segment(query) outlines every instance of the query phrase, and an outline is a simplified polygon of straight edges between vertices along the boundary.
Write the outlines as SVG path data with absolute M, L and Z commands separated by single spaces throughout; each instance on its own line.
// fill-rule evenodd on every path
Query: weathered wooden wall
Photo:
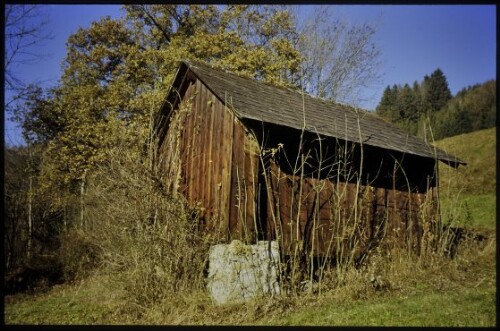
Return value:
M 221 241 L 233 239 L 255 240 L 255 221 L 257 177 L 259 163 L 257 143 L 231 111 L 203 84 L 198 80 L 192 80 L 189 84 L 182 98 L 183 104 L 176 107 L 176 115 L 171 117 L 170 127 L 160 149 L 162 164 L 166 177 L 178 179 L 168 185 L 170 189 L 177 190 L 186 198 L 189 206 L 197 211 L 201 229 L 211 234 Z
M 410 192 L 394 189 L 378 188 L 354 183 L 334 182 L 327 179 L 302 178 L 284 173 L 275 163 L 271 161 L 269 174 L 268 225 L 268 238 L 279 240 L 283 254 L 289 255 L 307 251 L 312 246 L 315 255 L 336 258 L 359 258 L 369 249 L 379 244 L 382 240 L 383 245 L 390 247 L 411 247 L 415 251 L 419 251 L 425 222 L 432 222 L 436 211 L 436 202 L 435 189 L 431 188 L 427 193 Z

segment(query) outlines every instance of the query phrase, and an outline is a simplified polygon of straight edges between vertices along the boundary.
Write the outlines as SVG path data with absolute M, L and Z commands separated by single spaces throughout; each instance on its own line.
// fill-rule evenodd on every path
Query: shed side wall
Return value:
M 189 84 L 183 96 L 181 106 L 176 109 L 171 121 L 176 121 L 177 126 L 170 123 L 170 128 L 160 148 L 161 162 L 165 175 L 164 179 L 170 189 L 180 193 L 186 198 L 189 208 L 196 212 L 201 225 L 199 229 L 214 236 L 216 241 L 222 242 L 233 239 L 239 239 L 254 243 L 256 236 L 256 196 L 258 167 L 258 146 L 251 134 L 247 132 L 242 124 L 226 106 L 199 80 L 192 80 Z
M 269 233 L 269 238 L 279 238 L 283 254 L 288 255 L 308 251 L 312 246 L 315 255 L 341 259 L 359 259 L 370 249 L 381 243 L 387 247 L 411 247 L 418 252 L 426 226 L 435 226 L 436 198 L 435 188 L 431 188 L 425 193 L 413 192 L 342 182 L 333 182 L 327 179 L 305 178 L 284 173 L 272 160 L 270 164 L 268 190 L 269 194 L 267 222 L 270 228 L 276 229 L 276 233 Z

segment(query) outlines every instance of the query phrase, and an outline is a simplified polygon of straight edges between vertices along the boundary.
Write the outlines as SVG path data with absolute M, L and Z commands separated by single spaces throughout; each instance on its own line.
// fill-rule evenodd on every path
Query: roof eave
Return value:
M 241 120 L 246 119 L 258 121 L 265 123 L 267 123 L 267 121 L 256 116 L 251 116 L 239 111 L 224 101 L 224 96 L 218 95 L 217 91 L 213 90 L 207 82 L 196 72 L 197 66 L 196 61 L 192 62 L 185 60 L 182 61 L 177 74 L 176 75 L 178 79 L 180 68 L 186 68 L 183 70 L 188 70 L 194 74 L 209 90 L 233 112 L 235 116 Z M 466 165 L 467 163 L 459 159 L 453 155 L 447 153 L 432 145 L 427 145 L 430 148 L 429 153 L 424 154 L 409 150 L 403 150 L 397 146 L 393 146 L 392 150 L 403 153 L 407 153 L 426 158 L 436 159 L 452 167 L 456 168 L 460 165 Z M 323 135 L 337 139 L 345 139 L 345 137 L 334 136 L 320 130 L 313 131 L 308 129 L 309 128 L 298 127 L 288 124 L 287 127 L 300 130 L 304 129 L 309 132 L 322 134 Z M 377 147 L 381 146 L 365 143 L 368 145 Z M 358 141 L 353 141 L 349 139 L 347 140 L 356 143 L 361 143 Z M 174 87 L 177 80 L 174 80 Z M 177 83 L 181 85 L 181 82 Z M 390 126 L 393 126 L 390 122 Z

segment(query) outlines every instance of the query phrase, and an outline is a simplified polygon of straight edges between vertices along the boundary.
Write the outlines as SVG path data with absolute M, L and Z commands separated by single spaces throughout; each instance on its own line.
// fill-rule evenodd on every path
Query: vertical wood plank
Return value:
M 205 126 L 206 118 L 205 114 L 206 104 L 205 98 L 206 96 L 206 89 L 204 85 L 200 82 L 199 93 L 197 99 L 197 111 L 196 113 L 198 121 L 197 131 L 196 138 L 196 166 L 195 170 L 196 174 L 195 178 L 196 194 L 196 200 L 200 203 L 203 208 L 204 205 L 204 193 L 205 189 L 204 185 L 205 175 L 205 159 L 204 146 L 206 134 Z M 203 211 L 201 217 L 205 216 Z
M 223 126 L 222 134 L 223 138 L 221 141 L 223 153 L 222 172 L 222 176 L 221 180 L 222 184 L 222 194 L 221 205 L 223 209 L 223 221 L 225 234 L 228 234 L 229 226 L 230 208 L 229 206 L 231 190 L 231 167 L 232 161 L 233 135 L 234 123 L 233 116 L 228 109 L 224 107 L 223 116 Z
M 233 141 L 234 143 L 232 151 L 233 155 L 233 161 L 231 165 L 231 171 L 230 194 L 230 202 L 229 209 L 230 207 L 229 216 L 229 229 L 232 240 L 237 237 L 236 231 L 237 233 L 238 211 L 239 211 L 238 204 L 238 191 L 237 187 L 238 183 L 237 179 L 238 169 L 238 149 L 241 143 L 238 138 L 238 134 L 239 130 L 236 126 L 233 133 Z
M 208 135 L 209 135 L 206 146 L 205 145 L 208 160 L 207 165 L 207 170 L 206 185 L 205 189 L 207 193 L 206 200 L 207 214 L 210 219 L 213 215 L 213 208 L 214 200 L 213 202 L 214 190 L 213 172 L 214 170 L 213 165 L 213 161 L 214 155 L 213 155 L 214 121 L 214 114 L 216 97 L 210 92 L 208 92 L 210 103 L 207 107 L 207 116 L 209 119 Z
M 269 168 L 265 170 L 267 173 L 267 181 L 266 193 L 268 198 L 267 215 L 267 238 L 271 240 L 275 239 L 279 241 L 280 246 L 283 250 L 284 245 L 282 244 L 283 236 L 282 226 L 279 215 L 279 211 L 277 207 L 277 190 L 276 169 L 274 161 L 270 159 L 269 164 Z
M 212 195 L 213 195 L 212 201 L 213 205 L 212 205 L 214 212 L 214 217 L 218 223 L 222 220 L 220 201 L 221 201 L 221 164 L 222 160 L 221 139 L 221 127 L 222 115 L 223 109 L 221 104 L 218 99 L 214 104 L 213 122 L 214 124 L 213 128 L 212 149 L 213 150 L 212 155 L 212 167 L 213 171 L 212 175 L 213 179 Z
M 192 186 L 193 156 L 192 152 L 194 125 L 195 101 L 194 99 L 196 91 L 196 83 L 192 83 L 190 87 L 191 93 L 189 103 L 189 113 L 187 114 L 186 127 L 186 140 L 185 156 L 186 160 L 185 169 L 186 194 L 186 198 L 191 206 L 193 202 L 192 192 L 191 194 Z
M 193 171 L 193 192 L 194 202 L 196 203 L 200 201 L 201 192 L 200 185 L 201 155 L 201 138 L 200 140 L 201 132 L 201 126 L 203 119 L 201 115 L 202 82 L 198 80 L 197 83 L 198 89 L 198 93 L 196 97 L 195 126 L 195 131 L 193 137 L 194 142 L 193 151 L 193 162 L 194 166 Z
M 256 181 L 258 176 L 257 169 L 257 155 L 256 146 L 257 142 L 254 140 L 253 136 L 249 134 L 244 134 L 245 144 L 244 152 L 245 162 L 245 170 L 244 174 L 245 186 L 245 212 L 246 216 L 244 220 L 245 222 L 245 237 L 247 241 L 252 242 L 256 241 L 256 232 L 255 221 L 257 207 L 256 202 L 257 197 L 256 190 Z
M 241 160 L 243 152 L 243 133 L 240 125 L 235 125 L 233 132 L 233 141 L 232 156 L 231 171 L 230 194 L 230 199 L 229 226 L 231 234 L 234 239 L 241 239 L 240 236 L 239 229 L 241 206 L 240 187 L 242 168 Z
M 185 115 L 183 122 L 183 126 L 181 132 L 180 152 L 181 156 L 181 192 L 188 200 L 188 179 L 189 171 L 188 171 L 190 163 L 188 156 L 189 154 L 189 142 L 191 129 L 190 122 L 191 111 Z M 190 83 L 185 95 L 184 102 L 188 102 L 191 97 L 193 93 L 193 83 Z

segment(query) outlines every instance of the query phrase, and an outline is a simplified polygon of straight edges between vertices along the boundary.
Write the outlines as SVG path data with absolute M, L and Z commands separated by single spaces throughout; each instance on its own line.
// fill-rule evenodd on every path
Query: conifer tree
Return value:
M 452 95 L 450 89 L 449 89 L 447 80 L 443 72 L 438 68 L 430 76 L 425 76 L 423 83 L 424 104 L 426 108 L 426 112 L 432 113 L 437 111 L 443 107 L 451 99 Z
M 417 121 L 419 116 L 418 111 L 417 104 L 417 100 L 412 89 L 408 84 L 405 84 L 401 90 L 398 96 L 397 108 L 399 109 L 400 119 L 407 121 L 413 122 Z
M 376 108 L 376 113 L 382 117 L 387 119 L 390 121 L 395 122 L 399 120 L 399 115 L 397 109 L 397 99 L 398 89 L 395 84 L 392 88 L 389 84 L 385 89 L 382 96 L 381 100 L 379 104 Z

